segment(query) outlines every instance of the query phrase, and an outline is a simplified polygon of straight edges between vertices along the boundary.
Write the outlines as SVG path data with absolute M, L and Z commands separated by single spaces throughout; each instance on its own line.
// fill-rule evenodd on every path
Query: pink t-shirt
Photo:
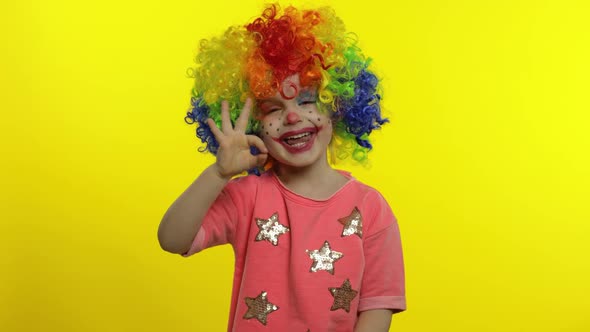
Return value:
M 338 191 L 327 200 L 313 200 L 296 194 L 285 187 L 271 171 L 258 176 L 251 175 L 232 180 L 224 189 L 208 212 L 187 256 L 209 247 L 228 243 L 232 244 L 235 254 L 235 271 L 228 331 L 311 331 L 353 331 L 359 312 L 372 309 L 390 309 L 397 313 L 406 309 L 403 261 L 398 224 L 389 206 L 380 193 L 356 180 L 348 173 L 340 172 L 350 180 Z

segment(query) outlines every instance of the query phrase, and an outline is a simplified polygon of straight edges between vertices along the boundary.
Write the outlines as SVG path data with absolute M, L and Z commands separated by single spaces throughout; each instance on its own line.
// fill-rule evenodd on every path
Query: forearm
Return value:
M 189 250 L 193 240 L 201 225 L 202 221 L 208 210 L 226 185 L 230 178 L 221 176 L 217 170 L 215 163 L 203 171 L 200 175 L 176 200 L 169 208 L 165 214 L 159 226 L 158 233 L 158 239 L 161 247 L 165 250 L 174 253 L 184 253 Z
M 354 330 L 354 332 L 388 332 L 391 323 L 392 311 L 387 309 L 378 309 L 376 310 L 369 310 L 361 312 Z

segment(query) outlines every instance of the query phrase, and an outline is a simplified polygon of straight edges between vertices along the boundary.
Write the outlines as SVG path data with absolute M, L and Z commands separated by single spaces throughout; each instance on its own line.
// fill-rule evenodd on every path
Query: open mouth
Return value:
M 306 132 L 304 133 L 303 133 L 292 136 L 287 137 L 282 139 L 283 142 L 290 146 L 295 147 L 300 147 L 304 145 L 312 139 L 312 133 L 310 132 Z
M 281 143 L 287 150 L 294 153 L 306 151 L 312 147 L 317 133 L 321 128 L 310 127 L 300 130 L 287 132 L 282 135 L 278 138 L 272 138 L 277 142 Z

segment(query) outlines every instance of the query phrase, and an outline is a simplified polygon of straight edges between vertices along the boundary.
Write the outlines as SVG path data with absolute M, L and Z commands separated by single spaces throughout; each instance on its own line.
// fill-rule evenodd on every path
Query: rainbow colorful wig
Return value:
M 218 144 L 206 123 L 207 118 L 211 118 L 221 127 L 221 100 L 228 100 L 230 107 L 230 118 L 234 123 L 248 96 L 258 99 L 272 97 L 277 91 L 287 98 L 279 88 L 286 77 L 299 73 L 301 86 L 318 86 L 318 109 L 323 112 L 330 112 L 334 125 L 334 131 L 329 150 L 332 162 L 350 157 L 361 163 L 367 161 L 367 153 L 372 147 L 369 138 L 371 131 L 379 128 L 388 120 L 381 117 L 379 87 L 379 79 L 368 69 L 371 59 L 366 59 L 358 47 L 355 35 L 347 32 L 341 19 L 337 17 L 331 8 L 325 7 L 314 10 L 299 10 L 290 6 L 283 10 L 275 3 L 265 9 L 261 16 L 248 25 L 231 27 L 220 37 L 201 41 L 195 68 L 189 69 L 189 74 L 195 81 L 191 102 L 192 107 L 184 119 L 189 124 L 198 123 L 196 134 L 206 146 L 199 150 L 217 153 Z M 258 134 L 259 124 L 254 115 L 249 121 L 246 134 Z

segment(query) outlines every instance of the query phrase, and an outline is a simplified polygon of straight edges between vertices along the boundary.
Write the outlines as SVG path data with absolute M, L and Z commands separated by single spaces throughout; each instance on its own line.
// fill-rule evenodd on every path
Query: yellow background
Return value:
M 331 3 L 350 29 L 358 34 L 365 52 L 371 56 L 385 86 L 384 103 L 392 121 L 378 134 L 370 168 L 349 168 L 359 179 L 378 188 L 389 201 L 400 222 L 406 259 L 408 311 L 394 317 L 391 331 L 590 331 L 589 157 L 590 7 L 585 0 L 407 1 L 384 0 Z M 187 260 L 161 251 L 156 240 L 157 224 L 168 206 L 213 159 L 198 153 L 194 128 L 183 123 L 192 83 L 185 75 L 200 39 L 221 33 L 228 25 L 245 23 L 262 10 L 259 1 L 156 1 L 5 1 L 0 14 L 1 77 L 0 98 L 1 189 L 0 258 L 0 331 L 224 331 L 227 319 L 233 258 L 230 247 L 215 248 Z

